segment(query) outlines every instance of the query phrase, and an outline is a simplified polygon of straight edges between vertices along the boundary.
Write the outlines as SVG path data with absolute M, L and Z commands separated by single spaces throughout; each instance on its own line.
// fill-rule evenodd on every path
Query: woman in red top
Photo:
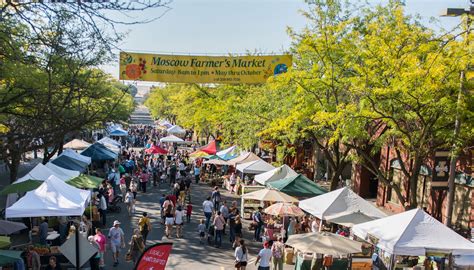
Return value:
M 146 188 L 148 180 L 149 177 L 147 172 L 145 171 L 147 170 L 142 170 L 142 172 L 140 176 L 140 179 L 141 189 L 143 193 L 146 193 Z

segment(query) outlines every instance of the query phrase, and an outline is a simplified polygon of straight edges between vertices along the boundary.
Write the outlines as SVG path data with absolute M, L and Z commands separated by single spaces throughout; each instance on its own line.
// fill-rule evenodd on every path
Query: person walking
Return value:
M 217 186 L 215 186 L 213 191 L 211 195 L 211 198 L 214 205 L 214 209 L 215 211 L 219 211 L 221 199 L 221 195 L 219 190 Z
M 195 165 L 194 166 L 194 173 L 195 183 L 198 184 L 200 180 L 200 170 L 199 166 Z
M 219 211 L 218 210 L 217 214 L 214 219 L 213 224 L 215 228 L 215 246 L 219 248 L 222 244 L 222 236 L 225 223 L 224 217 L 223 217 L 221 212 Z
M 259 267 L 258 265 L 258 270 L 270 270 L 270 261 L 272 254 L 272 253 L 269 247 L 269 242 L 265 241 L 263 245 L 263 249 L 260 250 L 256 259 L 255 264 L 256 265 L 260 262 Z
M 258 211 L 256 211 L 253 215 L 253 221 L 255 222 L 256 226 L 254 236 L 254 240 L 256 241 L 260 241 L 260 236 L 262 228 L 264 224 L 262 214 L 263 207 L 258 207 Z
M 119 259 L 120 248 L 125 248 L 124 233 L 120 226 L 121 223 L 117 220 L 116 219 L 113 223 L 113 227 L 109 229 L 108 237 L 110 241 L 110 245 L 113 256 L 114 262 L 113 266 L 115 267 L 119 264 L 118 257 Z
M 203 203 L 203 211 L 206 218 L 206 228 L 208 229 L 210 225 L 210 220 L 212 216 L 213 212 L 213 206 L 214 206 L 212 202 L 211 201 L 211 197 L 207 197 L 205 201 Z
M 169 238 L 172 232 L 172 228 L 174 223 L 174 220 L 173 205 L 169 203 L 165 211 L 165 234 L 167 238 Z
M 277 242 L 276 240 L 271 247 L 272 257 L 272 270 L 283 270 L 283 261 L 285 248 L 285 244 L 283 243 L 283 239 L 280 235 Z
M 147 168 L 143 168 L 142 173 L 141 172 L 140 176 L 141 191 L 146 194 L 148 179 L 149 179 L 149 175 L 146 169 Z
M 235 219 L 234 232 L 233 231 L 235 244 L 236 243 L 240 242 L 240 241 L 242 238 L 242 225 L 241 218 L 240 216 L 236 216 Z
M 91 245 L 92 246 L 98 250 L 89 260 L 90 268 L 92 270 L 98 270 L 100 269 L 99 264 L 100 257 L 99 250 L 100 248 L 98 244 L 94 239 L 94 236 L 90 235 L 92 236 L 88 236 L 88 240 Z
M 226 201 L 224 200 L 222 205 L 219 210 L 222 214 L 223 217 L 225 221 L 223 231 L 223 235 L 226 235 L 225 231 L 226 229 L 226 225 L 228 221 L 229 215 L 229 209 L 226 204 Z
M 200 223 L 198 226 L 198 230 L 200 242 L 200 244 L 202 244 L 205 237 L 206 232 L 206 228 L 204 219 L 202 219 L 201 218 Z
M 235 268 L 238 270 L 245 270 L 247 265 L 248 257 L 248 250 L 245 244 L 245 242 L 243 239 L 239 241 L 238 244 L 237 249 L 236 247 L 234 255 L 235 259 Z
M 99 248 L 98 252 L 99 258 L 99 268 L 101 268 L 101 269 L 105 267 L 105 261 L 104 257 L 106 250 L 106 243 L 107 241 L 105 235 L 103 234 L 102 233 L 100 228 L 96 228 L 95 232 L 94 241 L 98 244 Z
M 231 194 L 235 192 L 237 193 L 237 191 L 235 191 L 235 187 L 237 182 L 237 178 L 234 172 L 233 171 L 229 178 L 229 181 L 231 188 L 230 192 Z
M 187 223 L 190 223 L 191 219 L 192 211 L 192 206 L 191 202 L 188 202 L 187 206 L 186 207 L 186 215 Z
M 175 212 L 175 217 L 176 233 L 176 237 L 178 238 L 182 238 L 182 232 L 184 220 L 184 211 L 181 205 L 178 205 Z
M 147 237 L 152 228 L 151 224 L 150 219 L 148 216 L 147 212 L 143 212 L 142 217 L 139 219 L 138 224 L 139 229 L 140 233 L 143 238 L 144 245 L 146 246 L 146 243 Z
M 140 233 L 139 229 L 135 229 L 133 234 L 129 243 L 130 247 L 129 249 L 129 253 L 134 265 L 137 263 L 138 259 L 143 252 L 145 248 L 145 245 L 144 240 L 141 234 Z
M 138 187 L 138 185 L 136 181 L 132 179 L 130 183 L 130 189 L 133 195 L 134 199 L 136 199 Z
M 125 193 L 124 203 L 125 203 L 127 207 L 128 214 L 130 217 L 133 213 L 134 208 L 135 200 L 134 196 L 131 190 L 132 189 L 128 189 L 126 195 Z

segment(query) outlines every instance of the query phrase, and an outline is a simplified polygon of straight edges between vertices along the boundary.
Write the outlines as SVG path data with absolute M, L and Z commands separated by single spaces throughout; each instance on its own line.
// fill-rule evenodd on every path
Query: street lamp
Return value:
M 451 154 L 451 158 L 449 167 L 448 190 L 447 215 L 446 213 L 446 224 L 449 228 L 452 224 L 452 218 L 454 206 L 455 190 L 455 183 L 456 165 L 458 157 L 458 150 L 456 145 L 456 141 L 459 135 L 460 129 L 460 117 L 459 108 L 461 104 L 464 88 L 465 72 L 466 71 L 462 70 L 460 76 L 460 85 L 457 100 L 456 113 L 454 133 L 454 141 L 452 147 Z M 474 0 L 470 0 L 471 4 L 469 9 L 457 8 L 447 8 L 442 12 L 441 16 L 446 17 L 451 17 L 466 16 L 466 37 L 465 41 L 468 45 L 469 40 L 470 28 L 472 22 L 470 16 L 474 16 Z

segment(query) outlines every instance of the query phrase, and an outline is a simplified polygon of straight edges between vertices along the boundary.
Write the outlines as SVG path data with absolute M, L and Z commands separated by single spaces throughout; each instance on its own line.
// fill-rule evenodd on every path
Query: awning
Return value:
M 327 193 L 327 190 L 326 190 L 314 182 L 310 180 L 302 174 L 298 174 L 294 176 L 266 183 L 268 187 L 274 188 L 289 195 L 301 198 L 305 198 L 317 196 Z

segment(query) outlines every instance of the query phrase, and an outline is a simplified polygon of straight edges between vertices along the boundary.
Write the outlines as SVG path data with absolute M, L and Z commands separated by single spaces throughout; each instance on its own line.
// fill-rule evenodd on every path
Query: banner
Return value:
M 166 267 L 167 261 L 172 248 L 172 243 L 158 243 L 147 248 L 140 257 L 135 267 L 135 270 L 164 270 Z
M 292 64 L 292 55 L 246 56 L 195 56 L 173 55 L 145 54 L 139 53 L 120 52 L 120 69 L 119 80 L 133 80 L 178 83 L 204 83 L 227 84 L 252 84 L 265 83 L 269 77 L 286 72 Z
M 437 151 L 435 152 L 434 163 L 434 169 L 432 179 L 432 184 L 431 182 L 432 189 L 443 189 L 448 187 L 449 172 L 450 158 L 449 159 L 450 152 L 448 151 Z

